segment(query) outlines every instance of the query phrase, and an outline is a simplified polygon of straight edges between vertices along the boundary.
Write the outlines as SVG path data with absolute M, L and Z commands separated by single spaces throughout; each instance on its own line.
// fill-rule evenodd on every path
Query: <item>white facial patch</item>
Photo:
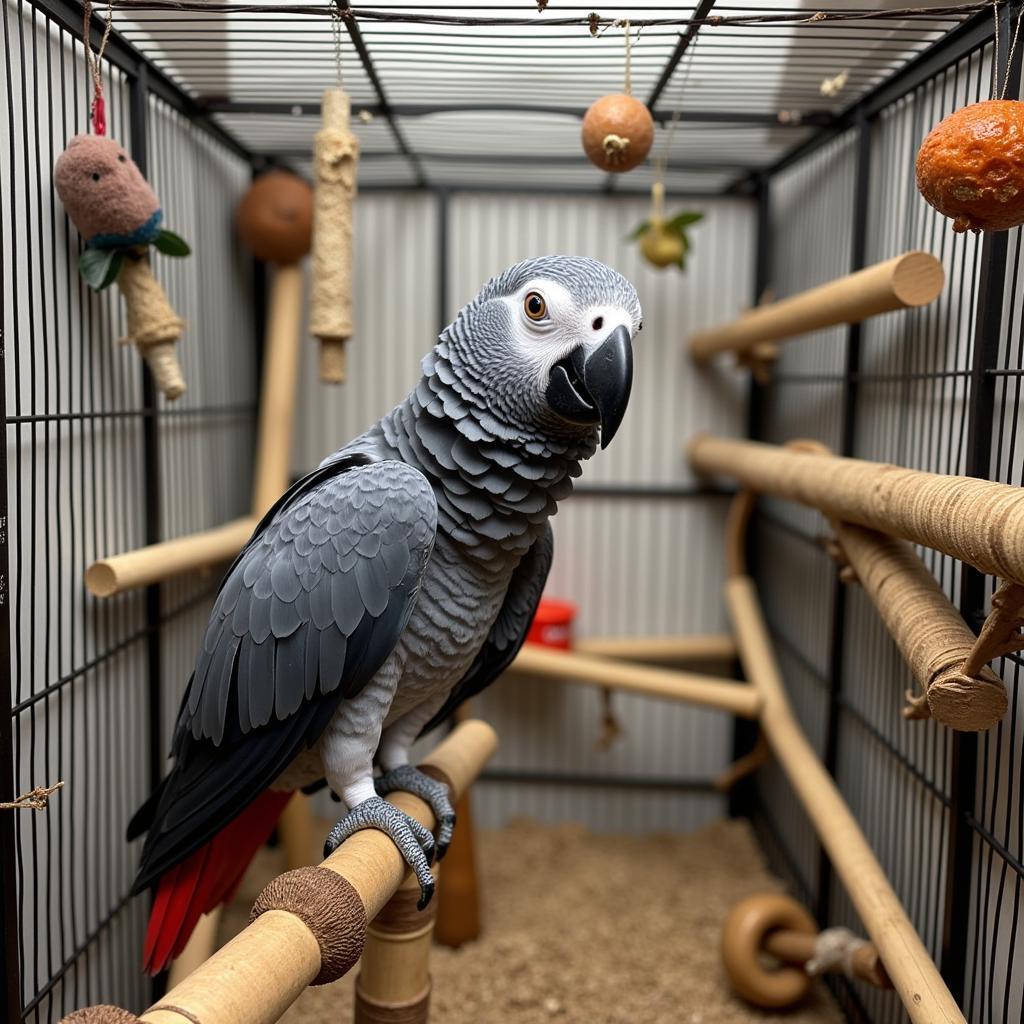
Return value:
M 503 298 L 512 311 L 513 337 L 525 360 L 542 374 L 546 374 L 554 364 L 580 345 L 591 346 L 602 343 L 618 326 L 625 326 L 632 336 L 634 328 L 631 315 L 623 308 L 612 305 L 596 305 L 579 308 L 566 288 L 551 279 L 539 278 L 528 281 L 512 296 Z M 542 297 L 545 308 L 545 316 L 537 321 L 526 314 L 526 301 L 532 292 Z

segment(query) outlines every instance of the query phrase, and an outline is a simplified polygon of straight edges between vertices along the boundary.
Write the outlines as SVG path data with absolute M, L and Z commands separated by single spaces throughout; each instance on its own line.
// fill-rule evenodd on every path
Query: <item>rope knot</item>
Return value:
M 848 978 L 852 978 L 854 973 L 853 958 L 857 951 L 869 943 L 859 937 L 845 927 L 832 927 L 824 930 L 818 934 L 815 940 L 814 955 L 805 963 L 805 969 L 808 975 L 815 976 L 839 967 Z
M 602 141 L 602 147 L 609 163 L 614 164 L 625 162 L 630 144 L 630 138 L 620 136 L 610 132 Z

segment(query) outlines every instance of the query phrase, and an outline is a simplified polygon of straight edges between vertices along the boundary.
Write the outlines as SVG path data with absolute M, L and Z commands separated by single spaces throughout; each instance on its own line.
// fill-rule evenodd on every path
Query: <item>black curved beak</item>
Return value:
M 588 353 L 582 344 L 553 366 L 546 394 L 548 403 L 555 412 L 573 422 L 584 424 L 599 423 L 601 428 L 601 449 L 606 448 L 619 428 L 627 406 L 632 384 L 633 363 L 630 333 L 625 326 L 619 326 L 596 348 Z

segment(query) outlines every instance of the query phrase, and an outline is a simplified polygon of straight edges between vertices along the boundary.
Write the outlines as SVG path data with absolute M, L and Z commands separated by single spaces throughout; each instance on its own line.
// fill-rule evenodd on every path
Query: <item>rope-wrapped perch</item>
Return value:
M 937 550 L 966 562 L 985 573 L 1024 584 L 1024 489 L 975 478 L 940 475 L 886 464 L 803 451 L 793 451 L 758 442 L 723 439 L 704 435 L 693 439 L 688 450 L 691 466 L 700 473 L 726 475 L 751 490 L 797 501 L 818 509 L 833 519 L 864 526 Z
M 967 731 L 985 730 L 996 724 L 1007 710 L 1007 697 L 1003 681 L 983 663 L 969 675 L 964 667 L 976 643 L 975 636 L 908 543 L 871 530 L 840 523 L 834 527 L 841 552 L 875 606 L 905 658 L 922 691 L 920 696 L 909 695 L 905 716 L 915 719 L 931 716 L 944 725 Z

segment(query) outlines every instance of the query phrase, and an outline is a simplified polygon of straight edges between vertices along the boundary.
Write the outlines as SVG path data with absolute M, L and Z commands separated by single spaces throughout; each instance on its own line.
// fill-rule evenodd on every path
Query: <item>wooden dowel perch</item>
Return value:
M 602 657 L 668 664 L 692 662 L 725 662 L 735 660 L 736 648 L 732 637 L 727 634 L 688 635 L 591 637 L 573 641 L 573 652 Z
M 634 663 L 551 649 L 526 643 L 512 665 L 512 671 L 544 678 L 585 683 L 652 696 L 684 701 L 727 711 L 746 718 L 757 718 L 760 702 L 757 694 L 747 685 L 699 675 L 646 666 Z
M 313 249 L 313 282 L 309 330 L 320 339 L 320 379 L 327 383 L 342 383 L 345 378 L 345 344 L 353 333 L 352 310 L 352 260 L 353 204 L 356 192 L 359 142 L 349 129 L 350 113 L 350 98 L 339 88 L 324 92 L 322 104 L 322 127 L 314 139 L 315 195 Z
M 301 340 L 303 277 L 300 265 L 279 265 L 273 273 L 269 299 L 256 461 L 254 472 L 252 512 L 260 519 L 289 486 L 291 457 Z
M 924 719 L 930 715 L 945 726 L 968 731 L 986 730 L 998 722 L 1007 710 L 1007 697 L 1003 681 L 983 663 L 968 675 L 964 666 L 974 648 L 977 639 L 908 543 L 859 526 L 835 524 L 834 529 L 841 553 L 876 608 L 911 669 L 921 689 L 920 697 L 909 693 L 905 716 Z
M 366 956 L 373 958 L 367 930 L 409 874 L 394 843 L 384 833 L 370 829 L 355 834 L 319 866 L 286 873 L 271 882 L 256 901 L 250 925 L 140 1016 L 145 1024 L 183 1024 L 200 1020 L 203 1024 L 274 1024 L 308 985 L 336 981 L 355 965 L 366 946 Z M 497 738 L 490 726 L 478 720 L 460 724 L 424 761 L 423 770 L 446 781 L 454 800 L 466 791 L 497 747 Z M 435 824 L 427 804 L 408 793 L 395 793 L 388 800 L 430 828 Z M 118 1018 L 98 1007 L 73 1014 L 76 1024 L 106 1024 Z M 407 985 L 409 977 L 392 977 L 394 985 Z
M 932 302 L 941 293 L 945 280 L 943 265 L 933 256 L 925 252 L 912 251 L 788 298 L 753 309 L 731 323 L 695 333 L 690 340 L 690 354 L 699 363 L 706 362 L 718 353 L 727 352 L 748 355 L 758 346 L 839 324 L 860 322 L 869 317 L 903 308 L 920 306 Z
M 255 518 L 246 516 L 213 529 L 152 545 L 103 559 L 91 564 L 85 573 L 85 582 L 90 592 L 98 597 L 107 597 L 128 590 L 156 583 L 171 576 L 212 566 L 233 558 L 250 537 L 257 522 Z
M 726 599 L 746 675 L 763 700 L 760 722 L 774 754 L 799 799 L 878 952 L 911 1020 L 918 1024 L 967 1024 L 962 1014 L 914 928 L 851 811 L 798 724 L 787 699 L 752 578 L 738 574 L 726 582 Z
M 831 518 L 871 528 L 946 553 L 989 574 L 1024 584 L 1024 488 L 973 478 L 941 475 L 874 462 L 786 449 L 758 442 L 723 439 L 704 435 L 694 439 L 687 448 L 691 465 L 700 473 L 732 477 L 745 488 L 793 500 L 818 509 Z

